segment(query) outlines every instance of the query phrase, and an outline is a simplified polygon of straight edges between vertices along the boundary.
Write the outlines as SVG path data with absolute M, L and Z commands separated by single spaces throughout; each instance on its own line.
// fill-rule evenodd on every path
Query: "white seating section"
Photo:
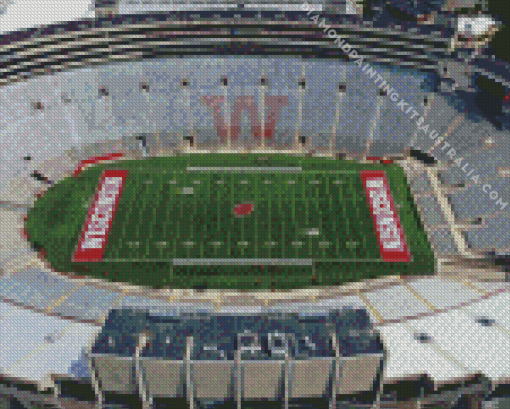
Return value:
M 385 375 L 388 379 L 404 379 L 411 374 L 421 375 L 428 374 L 435 383 L 440 384 L 444 383 L 453 378 L 460 378 L 468 376 L 468 370 L 459 365 L 452 362 L 430 345 L 421 343 L 416 339 L 412 328 L 409 328 L 406 323 L 399 323 L 379 328 L 386 346 L 390 352 Z
M 0 278 L 0 297 L 6 300 L 10 300 L 16 303 L 31 306 L 38 310 L 43 311 L 51 310 L 54 305 L 73 292 L 82 285 L 71 280 L 51 274 L 51 272 L 33 268 L 11 274 L 6 274 Z
M 139 133 L 147 134 L 149 149 L 154 154 L 178 146 L 184 136 L 194 133 L 196 142 L 209 144 L 218 140 L 217 129 L 209 108 L 200 101 L 202 96 L 218 96 L 226 98 L 222 113 L 228 125 L 236 98 L 249 94 L 253 97 L 260 116 L 263 103 L 262 95 L 287 97 L 287 102 L 280 110 L 274 138 L 277 143 L 294 144 L 296 132 L 307 137 L 310 148 L 329 148 L 332 142 L 335 149 L 353 154 L 372 156 L 400 155 L 410 145 L 430 152 L 445 163 L 450 162 L 445 152 L 421 132 L 416 133 L 415 125 L 390 98 L 380 97 L 377 86 L 354 65 L 331 61 L 304 61 L 300 59 L 242 59 L 198 58 L 191 61 L 161 60 L 112 64 L 33 78 L 29 81 L 4 87 L 0 90 L 0 107 L 4 115 L 0 118 L 1 158 L 6 165 L 0 171 L 0 200 L 29 205 L 34 203 L 36 193 L 48 187 L 29 176 L 35 168 L 51 179 L 58 181 L 71 171 L 77 159 L 124 149 L 135 151 L 139 148 L 133 136 Z M 428 112 L 426 122 L 455 147 L 458 157 L 462 157 L 484 178 L 490 180 L 506 203 L 510 193 L 506 179 L 497 177 L 496 167 L 508 165 L 508 132 L 499 131 L 486 121 L 472 122 L 451 104 L 452 96 L 430 93 L 431 80 L 428 75 L 398 68 L 379 68 L 386 80 L 409 105 Z M 459 211 L 479 215 L 481 210 L 496 211 L 495 202 L 486 194 L 479 194 L 480 186 L 452 194 L 452 202 Z M 468 232 L 473 248 L 486 248 L 491 240 L 504 248 L 510 246 L 510 238 L 491 226 L 482 231 Z M 245 112 L 241 118 L 241 141 L 250 139 L 250 118 Z M 462 171 L 453 165 L 444 174 L 445 180 L 463 179 Z M 149 92 L 140 90 L 142 81 L 149 85 Z M 496 144 L 492 147 L 483 145 L 491 137 Z M 265 75 L 268 79 L 264 88 L 260 84 L 260 78 Z M 31 162 L 22 161 L 25 155 L 33 156 Z M 43 109 L 34 109 L 35 102 L 41 102 Z M 228 77 L 228 86 L 224 86 L 220 80 Z M 99 88 L 104 88 L 107 95 L 100 96 Z M 300 83 L 304 75 L 307 84 L 303 87 Z M 345 92 L 339 93 L 339 85 L 345 86 Z M 70 149 L 75 151 L 69 160 Z
M 6 303 L 1 303 L 2 307 L 2 335 L 1 339 L 2 353 L 0 359 L 0 366 L 2 369 L 2 373 L 9 374 L 9 368 L 13 367 L 32 352 L 44 345 L 48 337 L 58 338 L 64 329 L 72 325 L 72 322 L 55 317 L 47 316 L 42 315 L 28 309 L 17 308 Z
M 387 374 L 388 382 L 414 375 L 429 374 L 438 385 L 455 376 L 463 377 L 480 372 L 496 381 L 509 375 L 509 366 L 496 358 L 509 350 L 510 310 L 510 283 L 473 283 L 469 285 L 439 278 L 414 280 L 355 296 L 337 297 L 312 303 L 295 303 L 283 302 L 267 307 L 252 307 L 250 311 L 288 312 L 293 310 L 308 314 L 342 306 L 366 307 L 374 324 L 380 331 L 390 351 Z M 207 312 L 227 312 L 233 308 L 225 304 L 219 308 L 210 301 L 188 303 L 148 298 L 67 284 L 64 294 L 63 279 L 56 279 L 51 273 L 32 270 L 0 278 L 0 298 L 5 299 L 16 299 L 19 304 L 23 302 L 37 304 L 36 309 L 43 308 L 54 316 L 15 306 L 8 302 L 0 302 L 0 318 L 7 335 L 0 340 L 3 353 L 0 359 L 0 368 L 11 375 L 45 383 L 49 373 L 75 373 L 85 348 L 99 329 L 101 321 L 113 306 L 147 308 L 154 313 Z M 40 300 L 46 291 L 53 301 L 59 296 L 63 301 L 52 308 Z M 421 342 L 416 338 L 417 334 L 427 334 L 434 345 Z M 475 320 L 483 318 L 493 322 L 493 326 L 484 326 Z M 74 316 L 74 320 L 63 320 L 59 315 Z M 31 289 L 39 285 L 38 298 Z M 60 357 L 56 360 L 47 359 L 49 355 Z M 14 340 L 23 340 L 17 347 Z
M 96 17 L 93 8 L 94 0 L 77 0 L 72 7 L 65 7 L 50 0 L 40 0 L 35 2 L 17 1 L 13 1 L 7 2 L 7 6 L 3 15 L 0 11 L 0 34 L 13 31 L 17 31 L 48 24 L 56 24 L 55 17 L 60 21 L 70 21 Z M 22 18 L 18 17 L 21 15 L 25 16 Z
M 94 325 L 78 323 L 71 323 L 67 327 L 63 329 L 54 343 L 45 343 L 31 353 L 26 358 L 19 361 L 13 366 L 9 368 L 10 373 L 19 378 L 20 374 L 24 378 L 39 382 L 42 388 L 52 387 L 52 382 L 51 375 L 56 374 L 71 375 L 70 372 L 74 364 L 82 358 L 82 351 L 84 347 L 88 347 L 92 341 L 99 332 L 100 328 Z
M 1 230 L 0 239 L 0 267 L 6 268 L 6 271 L 14 271 L 11 269 L 23 269 L 30 260 L 35 259 L 35 253 L 31 248 L 27 241 L 23 237 L 22 233 L 23 223 L 23 218 L 21 213 L 3 209 L 0 209 Z
M 510 368 L 510 360 L 506 359 L 510 350 L 510 338 L 508 334 L 495 327 L 477 324 L 475 318 L 460 310 L 454 310 L 447 313 L 438 314 L 408 323 L 415 331 L 430 335 L 438 347 L 450 356 L 471 374 L 478 371 L 496 383 L 506 381 Z M 508 306 L 505 312 L 509 312 Z

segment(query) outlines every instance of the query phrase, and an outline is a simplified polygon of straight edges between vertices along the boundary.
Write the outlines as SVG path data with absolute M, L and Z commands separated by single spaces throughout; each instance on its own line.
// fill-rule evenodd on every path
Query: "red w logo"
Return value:
M 234 207 L 234 211 L 236 215 L 237 216 L 242 216 L 251 214 L 254 208 L 255 207 L 251 204 L 239 204 L 241 205 L 237 205 Z
M 253 96 L 238 96 L 234 102 L 231 120 L 230 135 L 232 141 L 236 141 L 241 131 L 241 116 L 243 111 L 247 111 L 251 121 L 251 133 L 254 138 L 259 139 L 262 134 L 262 127 L 259 118 L 259 111 Z M 228 128 L 225 122 L 224 116 L 222 114 L 222 105 L 225 99 L 223 96 L 201 96 L 201 102 L 212 109 L 213 120 L 219 136 L 221 143 L 226 143 L 228 136 Z M 288 105 L 288 96 L 265 96 L 266 105 L 268 108 L 268 115 L 267 122 L 264 123 L 264 139 L 271 140 L 273 136 L 281 107 Z

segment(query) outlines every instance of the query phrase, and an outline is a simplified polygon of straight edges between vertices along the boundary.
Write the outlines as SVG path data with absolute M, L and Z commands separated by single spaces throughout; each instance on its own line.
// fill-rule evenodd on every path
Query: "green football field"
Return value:
M 31 241 L 44 249 L 53 269 L 152 287 L 191 288 L 298 288 L 338 284 L 386 275 L 432 274 L 434 269 L 434 256 L 420 221 L 402 170 L 396 165 L 366 165 L 348 161 L 277 154 L 193 154 L 188 156 L 124 161 L 91 167 L 75 178 L 68 178 L 51 188 L 36 204 L 29 214 L 26 228 Z M 103 260 L 99 262 L 73 262 L 72 257 L 104 169 L 121 169 L 129 171 L 108 239 Z M 372 218 L 360 175 L 361 170 L 384 170 L 406 236 L 411 262 L 382 262 Z M 251 212 L 240 216 L 234 211 L 239 204 L 251 204 Z

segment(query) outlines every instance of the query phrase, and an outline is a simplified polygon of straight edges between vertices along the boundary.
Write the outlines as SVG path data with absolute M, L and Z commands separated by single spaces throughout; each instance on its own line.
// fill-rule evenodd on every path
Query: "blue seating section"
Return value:
M 510 84 L 510 64 L 501 60 L 496 58 L 493 54 L 492 56 L 484 56 L 473 61 L 474 68 L 479 72 L 486 75 L 489 74 L 491 77 L 499 79 L 499 81 L 503 81 L 506 85 Z
M 63 278 L 54 277 L 44 272 L 33 269 L 28 269 L 14 275 L 6 276 L 0 278 L 0 297 L 35 307 L 35 308 L 43 310 L 53 305 L 60 299 L 72 291 L 77 288 L 77 284 Z
M 432 12 L 436 12 L 440 11 L 443 6 L 446 6 L 447 2 L 446 0 L 392 0 L 388 3 L 391 7 L 409 15 L 415 17 L 419 15 L 431 14 Z
M 137 342 L 137 337 L 127 334 L 123 335 L 116 332 L 105 331 L 97 340 L 92 351 L 95 354 L 110 354 L 121 357 L 133 357 L 135 353 Z
M 149 341 L 139 354 L 143 358 L 162 358 L 172 360 L 184 360 L 186 351 L 186 337 L 193 336 L 193 348 L 190 360 L 234 360 L 236 350 L 242 350 L 242 359 L 255 360 L 277 360 L 285 358 L 285 353 L 279 353 L 287 346 L 289 354 L 297 359 L 304 359 L 335 356 L 329 333 L 331 327 L 336 334 L 340 346 L 339 355 L 346 357 L 362 354 L 382 353 L 382 345 L 378 337 L 371 332 L 372 328 L 370 318 L 364 309 L 347 308 L 342 310 L 332 310 L 321 315 L 309 315 L 303 316 L 296 313 L 255 315 L 189 314 L 160 316 L 139 310 L 124 309 L 111 311 L 92 349 L 92 353 L 111 354 L 119 356 L 134 356 L 138 334 L 145 330 L 149 335 Z M 260 351 L 248 349 L 260 345 Z M 238 339 L 238 334 L 245 334 Z
M 141 353 L 141 358 L 164 358 L 168 360 L 177 360 L 179 361 L 184 360 L 186 351 L 186 339 L 187 337 L 186 332 L 182 331 L 180 326 L 176 326 L 178 330 L 174 331 L 174 326 L 171 331 L 169 330 L 163 330 L 155 333 L 154 337 L 146 348 Z
M 364 354 L 373 354 L 382 352 L 380 341 L 376 336 L 370 333 L 371 327 L 370 318 L 365 310 L 359 309 L 346 308 L 331 313 L 331 320 L 336 333 L 337 338 L 340 348 L 340 355 L 346 357 Z
M 122 294 L 103 289 L 95 288 L 88 286 L 83 286 L 75 291 L 66 298 L 58 305 L 53 308 L 51 312 L 64 316 L 69 316 L 74 317 L 81 316 L 84 320 L 95 321 L 103 318 L 105 311 L 107 311 L 115 305 L 121 298 Z
M 497 216 L 493 216 L 486 219 L 485 224 L 483 228 L 473 230 L 466 232 L 468 243 L 475 248 L 488 249 L 498 248 L 507 249 L 510 247 L 510 230 L 507 228 L 510 223 L 510 216 L 508 212 Z
M 121 357 L 133 357 L 138 343 L 138 337 L 145 327 L 146 315 L 138 310 L 119 310 L 113 309 L 106 320 L 102 331 L 95 341 L 91 351 L 92 354 L 110 354 Z

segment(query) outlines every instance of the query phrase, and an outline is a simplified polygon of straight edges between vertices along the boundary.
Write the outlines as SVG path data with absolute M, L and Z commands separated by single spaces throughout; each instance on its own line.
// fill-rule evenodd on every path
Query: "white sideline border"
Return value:
M 175 258 L 171 259 L 136 259 L 126 258 L 124 259 L 105 259 L 100 262 L 162 262 L 173 263 L 173 265 L 303 265 L 312 266 L 314 262 L 383 262 L 383 259 L 305 259 L 258 259 L 254 258 L 250 259 L 242 259 L 238 258 L 228 259 L 205 259 L 201 258 L 193 259 L 179 259 Z

